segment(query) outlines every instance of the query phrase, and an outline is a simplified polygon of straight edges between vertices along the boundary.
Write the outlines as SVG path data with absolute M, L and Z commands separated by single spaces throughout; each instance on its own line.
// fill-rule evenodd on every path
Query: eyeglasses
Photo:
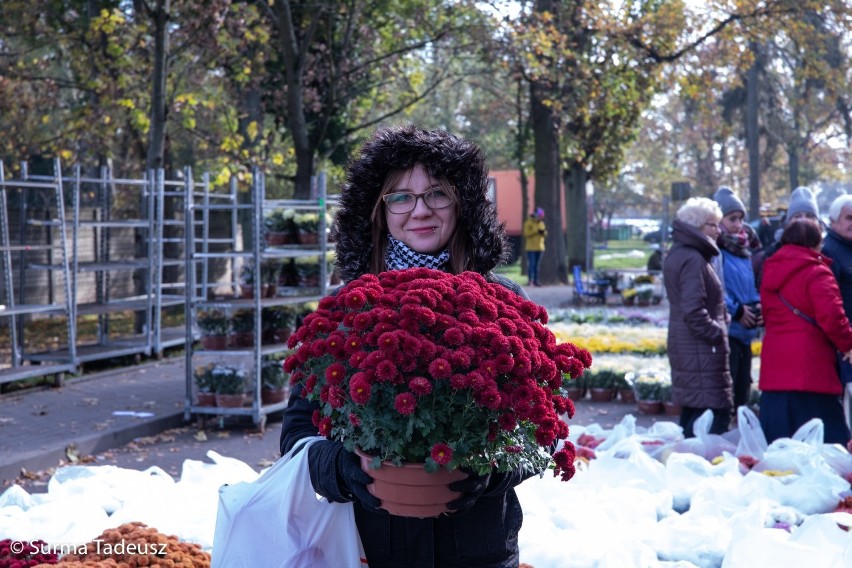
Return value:
M 708 222 L 703 224 L 706 226 L 711 227 L 717 230 L 721 230 L 721 228 L 720 224 L 716 223 L 710 223 Z
M 447 190 L 440 188 L 433 188 L 421 194 L 415 194 L 411 192 L 396 192 L 387 194 L 382 197 L 389 212 L 395 214 L 403 214 L 408 213 L 414 210 L 416 206 L 417 200 L 422 198 L 426 206 L 431 210 L 442 209 L 448 207 L 453 204 L 453 199 Z

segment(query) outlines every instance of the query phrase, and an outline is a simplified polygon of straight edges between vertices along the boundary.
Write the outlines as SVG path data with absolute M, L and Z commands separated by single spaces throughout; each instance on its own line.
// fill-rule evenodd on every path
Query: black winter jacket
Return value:
M 505 234 L 492 203 L 486 199 L 487 177 L 484 156 L 476 146 L 449 135 L 408 126 L 382 130 L 361 149 L 358 159 L 350 164 L 333 231 L 336 236 L 336 261 L 344 280 L 349 281 L 367 272 L 373 244 L 370 237 L 370 216 L 388 172 L 421 163 L 433 175 L 445 175 L 456 187 L 461 201 L 458 221 L 470 233 L 471 269 L 527 298 L 523 289 L 512 281 L 493 274 L 491 270 L 502 262 L 508 249 Z M 493 475 L 485 492 L 468 511 L 424 519 L 400 517 L 366 509 L 356 500 L 354 504 L 356 522 L 370 568 L 456 568 L 483 567 L 502 568 L 517 567 L 519 563 L 518 536 L 523 517 L 521 507 L 513 488 L 526 478 L 521 471 Z M 335 463 L 339 452 L 346 451 L 340 442 L 325 441 L 316 443 L 330 445 L 311 455 L 309 462 L 312 482 L 317 491 L 332 502 L 353 500 L 341 491 Z M 282 454 L 287 452 L 299 438 L 318 434 L 311 415 L 318 406 L 301 397 L 302 387 L 295 386 L 284 414 L 280 444 Z

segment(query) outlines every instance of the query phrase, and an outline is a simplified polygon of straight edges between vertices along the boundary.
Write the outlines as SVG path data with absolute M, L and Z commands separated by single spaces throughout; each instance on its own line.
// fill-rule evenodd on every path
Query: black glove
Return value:
M 345 450 L 341 442 L 327 441 L 322 441 L 312 444 L 309 448 L 309 460 L 311 481 L 314 488 L 319 494 L 334 502 L 343 502 L 358 501 L 368 510 L 378 510 L 381 503 L 379 499 L 370 493 L 366 486 L 373 482 L 373 478 L 361 469 L 360 460 L 354 453 Z
M 469 510 L 475 503 L 485 492 L 488 487 L 491 480 L 491 474 L 479 475 L 469 471 L 465 471 L 469 476 L 464 479 L 450 483 L 448 487 L 451 491 L 461 492 L 462 496 L 455 500 L 448 503 L 448 509 L 459 512 Z

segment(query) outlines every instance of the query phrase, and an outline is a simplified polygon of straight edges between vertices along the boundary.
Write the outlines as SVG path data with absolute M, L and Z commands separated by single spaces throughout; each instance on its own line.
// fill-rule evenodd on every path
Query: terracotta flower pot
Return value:
M 287 395 L 288 389 L 284 388 L 274 390 L 263 388 L 261 391 L 261 400 L 262 404 L 267 405 L 283 402 Z
M 250 299 L 254 298 L 254 286 L 249 284 L 241 284 L 241 297 L 244 299 Z
M 232 394 L 226 394 L 216 393 L 216 405 L 220 407 L 226 407 L 231 408 L 242 407 L 247 399 L 246 393 Z
M 661 401 L 648 401 L 638 400 L 637 403 L 639 412 L 643 414 L 650 415 L 655 415 L 663 413 L 663 405 Z
M 300 228 L 298 231 L 298 237 L 300 244 L 306 245 L 309 244 L 318 244 L 319 238 L 318 233 L 313 231 L 307 231 Z
M 465 478 L 466 474 L 458 470 L 449 471 L 443 468 L 433 473 L 426 472 L 423 464 L 405 464 L 399 467 L 384 461 L 379 469 L 372 469 L 370 465 L 372 457 L 356 449 L 356 454 L 360 456 L 362 469 L 375 480 L 366 487 L 372 494 L 381 500 L 381 507 L 393 515 L 399 516 L 424 518 L 437 516 L 448 511 L 446 504 L 460 497 L 461 493 L 452 491 L 447 487 L 451 483 Z
M 247 332 L 234 332 L 231 338 L 231 345 L 235 347 L 250 347 L 254 346 L 255 334 L 252 330 Z
M 224 335 L 217 335 L 215 336 L 202 336 L 201 341 L 202 347 L 206 350 L 227 350 L 227 345 L 228 337 Z
M 197 404 L 199 406 L 216 406 L 216 397 L 215 393 L 205 392 L 199 392 L 196 394 Z
M 573 401 L 577 401 L 582 399 L 584 395 L 584 390 L 580 387 L 573 388 L 568 388 L 566 391 L 568 397 Z
M 663 403 L 664 410 L 664 414 L 670 416 L 676 416 L 681 414 L 681 406 L 669 401 Z
M 635 403 L 636 399 L 634 389 L 620 389 L 619 394 L 622 403 Z
M 276 246 L 290 243 L 290 234 L 283 232 L 270 232 L 265 234 L 265 238 L 268 245 L 272 246 Z
M 590 396 L 592 401 L 597 402 L 610 402 L 613 400 L 615 393 L 614 389 L 604 388 L 594 388 L 594 387 L 590 389 Z

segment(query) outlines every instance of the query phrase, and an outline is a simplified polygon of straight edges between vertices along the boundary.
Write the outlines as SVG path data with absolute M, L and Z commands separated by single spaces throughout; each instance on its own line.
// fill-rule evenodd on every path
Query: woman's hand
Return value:
M 852 349 L 850 349 L 850 350 L 844 353 L 842 357 L 845 361 L 852 363 Z

